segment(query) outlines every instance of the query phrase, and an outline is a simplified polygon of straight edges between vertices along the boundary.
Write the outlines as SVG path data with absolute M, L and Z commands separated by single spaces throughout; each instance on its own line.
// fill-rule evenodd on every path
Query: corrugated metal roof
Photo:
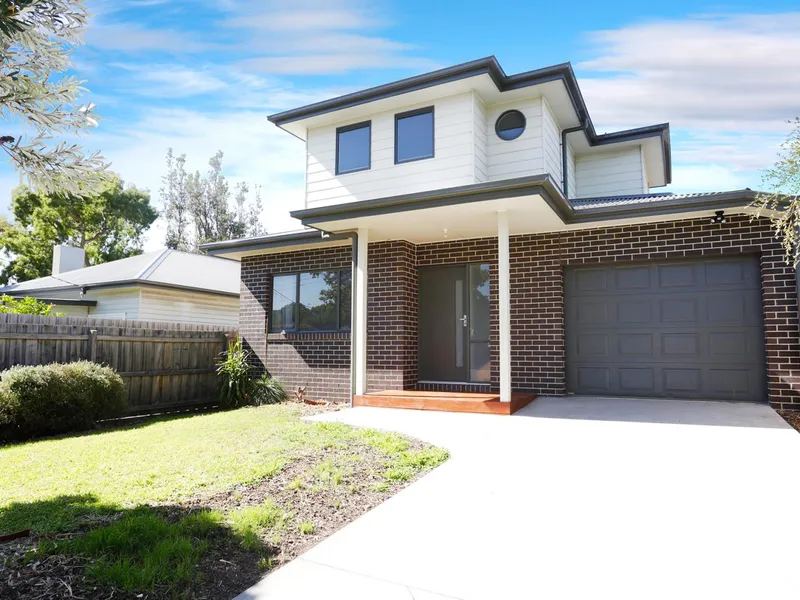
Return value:
M 0 292 L 16 294 L 28 291 L 76 287 L 109 286 L 139 282 L 164 285 L 187 289 L 238 295 L 240 290 L 239 276 L 240 272 L 240 263 L 231 260 L 203 255 L 165 249 L 98 265 L 2 287 Z
M 673 202 L 683 200 L 706 198 L 711 199 L 718 196 L 729 194 L 732 192 L 707 192 L 703 193 L 689 193 L 685 194 L 661 193 L 610 196 L 589 198 L 570 198 L 570 202 L 576 211 L 592 208 L 644 204 L 649 204 L 668 201 Z M 741 192 L 748 192 L 752 190 L 748 189 Z

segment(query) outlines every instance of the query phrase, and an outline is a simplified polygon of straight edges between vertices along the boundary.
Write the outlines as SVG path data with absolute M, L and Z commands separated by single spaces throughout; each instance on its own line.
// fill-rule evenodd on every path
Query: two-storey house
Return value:
M 240 333 L 259 365 L 290 387 L 305 386 L 310 397 L 370 403 L 378 394 L 399 396 L 410 390 L 495 393 L 509 407 L 514 393 L 565 394 L 769 401 L 775 406 L 800 408 L 797 391 L 800 362 L 794 270 L 787 266 L 767 220 L 751 216 L 752 190 L 682 195 L 653 192 L 671 181 L 671 150 L 668 124 L 597 134 L 569 63 L 508 76 L 493 56 L 269 116 L 273 123 L 306 144 L 305 208 L 292 213 L 306 230 L 206 245 L 208 253 L 242 260 Z

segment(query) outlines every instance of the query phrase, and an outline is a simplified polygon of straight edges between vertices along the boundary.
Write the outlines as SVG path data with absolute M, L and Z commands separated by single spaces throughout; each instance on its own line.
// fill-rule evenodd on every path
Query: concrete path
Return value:
M 302 600 L 569 599 L 797 599 L 800 593 L 796 575 L 800 562 L 800 436 L 769 408 L 762 405 L 625 399 L 541 398 L 513 417 L 359 408 L 323 415 L 318 418 L 402 432 L 450 449 L 451 460 L 240 595 L 238 599 Z

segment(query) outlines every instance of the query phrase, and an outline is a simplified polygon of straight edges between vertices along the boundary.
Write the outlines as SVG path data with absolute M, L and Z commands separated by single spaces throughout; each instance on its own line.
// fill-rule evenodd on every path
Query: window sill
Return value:
M 267 332 L 267 341 L 284 341 L 301 340 L 305 341 L 312 340 L 349 340 L 351 336 L 349 331 L 302 331 L 298 332 Z

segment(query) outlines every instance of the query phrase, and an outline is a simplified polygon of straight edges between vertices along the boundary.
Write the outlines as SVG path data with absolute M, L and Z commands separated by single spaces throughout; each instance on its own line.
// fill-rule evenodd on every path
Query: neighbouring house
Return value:
M 147 253 L 107 263 L 86 267 L 84 250 L 68 246 L 55 246 L 52 275 L 2 287 L 0 293 L 18 297 L 36 297 L 54 305 L 53 311 L 73 316 L 180 323 L 204 324 L 237 327 L 239 311 L 240 263 L 232 260 L 166 249 Z
M 515 392 L 769 402 L 776 408 L 800 408 L 800 340 L 795 271 L 787 265 L 767 219 L 753 217 L 751 189 L 679 195 L 652 191 L 670 183 L 672 174 L 668 123 L 600 134 L 595 129 L 571 66 L 564 64 L 508 76 L 493 56 L 269 116 L 273 123 L 306 144 L 305 208 L 292 212 L 306 230 L 206 245 L 208 253 L 242 261 L 240 332 L 259 365 L 290 387 L 305 386 L 310 397 L 347 400 L 383 391 L 418 390 L 497 393 L 507 403 Z

